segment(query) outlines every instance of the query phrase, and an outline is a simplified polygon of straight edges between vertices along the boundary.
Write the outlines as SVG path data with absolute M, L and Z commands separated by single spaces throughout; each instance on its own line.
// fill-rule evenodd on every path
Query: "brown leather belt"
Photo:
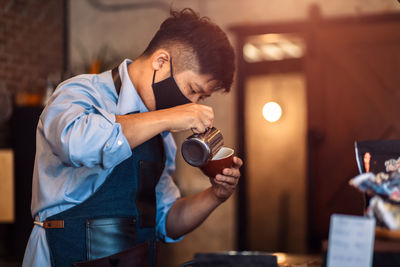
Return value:
M 34 221 L 35 226 L 36 225 L 38 225 L 46 229 L 53 228 L 64 228 L 64 220 L 54 220 L 52 221 L 44 221 L 42 222 Z

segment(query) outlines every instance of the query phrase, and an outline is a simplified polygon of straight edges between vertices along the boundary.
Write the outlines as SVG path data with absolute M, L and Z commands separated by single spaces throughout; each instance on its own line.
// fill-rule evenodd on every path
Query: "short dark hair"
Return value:
M 186 8 L 180 11 L 171 11 L 171 16 L 164 21 L 155 35 L 152 39 L 142 55 L 149 56 L 158 49 L 163 48 L 170 52 L 174 58 L 173 62 L 175 71 L 190 69 L 194 71 L 193 55 L 184 57 L 185 54 L 194 54 L 196 60 L 199 66 L 195 65 L 201 74 L 210 74 L 213 78 L 219 82 L 218 88 L 224 88 L 224 91 L 229 92 L 233 81 L 233 77 L 235 69 L 235 57 L 233 48 L 224 32 L 220 27 L 213 23 L 206 17 L 201 17 L 190 8 Z M 172 47 L 178 45 L 182 45 L 174 55 Z

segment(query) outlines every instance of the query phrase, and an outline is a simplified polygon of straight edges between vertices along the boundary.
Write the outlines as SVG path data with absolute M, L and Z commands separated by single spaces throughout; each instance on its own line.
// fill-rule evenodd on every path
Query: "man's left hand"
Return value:
M 215 195 L 219 200 L 224 201 L 232 195 L 236 188 L 241 174 L 239 168 L 242 166 L 243 162 L 239 157 L 233 157 L 233 164 L 232 168 L 225 168 L 221 174 L 216 175 L 216 177 L 210 179 L 212 185 L 213 191 Z

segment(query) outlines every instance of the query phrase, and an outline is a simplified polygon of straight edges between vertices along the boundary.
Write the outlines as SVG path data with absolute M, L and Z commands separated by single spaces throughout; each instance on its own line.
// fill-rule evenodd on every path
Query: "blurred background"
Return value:
M 320 254 L 321 242 L 328 237 L 329 220 L 331 213 L 363 214 L 364 200 L 360 194 L 348 186 L 348 180 L 358 174 L 353 143 L 360 140 L 399 138 L 400 130 L 398 115 L 400 111 L 400 3 L 395 0 L 338 0 L 334 1 L 312 0 L 177 0 L 173 1 L 117 0 L 1 0 L 0 5 L 0 260 L 0 266 L 19 266 L 32 226 L 30 211 L 31 183 L 35 146 L 35 132 L 37 121 L 46 100 L 60 81 L 80 73 L 98 73 L 116 66 L 125 58 L 134 59 L 143 51 L 163 20 L 169 16 L 169 10 L 189 7 L 209 18 L 226 31 L 237 53 L 237 71 L 233 88 L 229 94 L 219 94 L 205 102 L 213 107 L 216 117 L 214 125 L 222 131 L 226 145 L 232 147 L 245 161 L 239 188 L 234 196 L 216 210 L 200 227 L 176 244 L 159 244 L 158 266 L 176 266 L 191 259 L 195 253 L 234 250 L 245 250 L 302 254 Z M 201 172 L 185 163 L 177 150 L 177 169 L 174 178 L 184 196 L 197 193 L 209 186 L 209 181 Z M 189 132 L 174 134 L 178 147 Z

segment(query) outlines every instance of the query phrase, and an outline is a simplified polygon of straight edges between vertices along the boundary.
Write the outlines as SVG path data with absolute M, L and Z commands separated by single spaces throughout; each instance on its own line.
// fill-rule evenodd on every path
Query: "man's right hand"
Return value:
M 182 105 L 167 109 L 162 110 L 166 116 L 169 125 L 168 130 L 172 132 L 178 132 L 187 130 L 191 129 L 195 133 L 201 133 L 205 132 L 206 128 L 212 127 L 214 118 L 214 114 L 213 109 L 209 106 L 198 104 L 192 103 Z

